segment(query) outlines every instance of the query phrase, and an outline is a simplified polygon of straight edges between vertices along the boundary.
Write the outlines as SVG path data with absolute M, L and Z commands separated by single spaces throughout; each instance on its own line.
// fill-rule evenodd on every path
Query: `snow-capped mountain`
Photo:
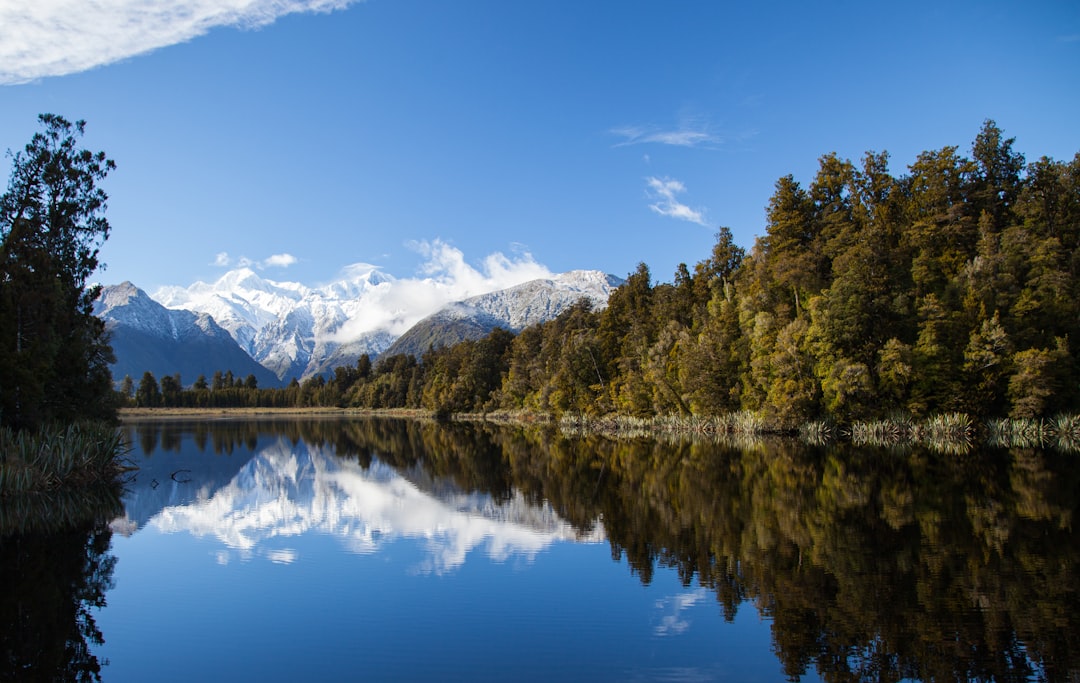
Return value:
M 598 309 L 605 306 L 611 291 L 623 281 L 596 271 L 576 271 L 523 283 L 455 301 L 456 293 L 470 291 L 438 279 L 396 280 L 366 264 L 348 267 L 337 280 L 319 287 L 267 280 L 248 268 L 231 271 L 212 283 L 198 282 L 188 287 L 164 287 L 150 298 L 129 283 L 105 288 L 94 310 L 114 327 L 114 348 L 118 358 L 113 377 L 129 374 L 136 378 L 149 368 L 156 376 L 180 371 L 189 383 L 198 375 L 229 369 L 243 378 L 257 366 L 260 386 L 275 386 L 294 377 L 301 380 L 330 372 L 337 366 L 354 365 L 362 353 L 374 357 L 392 348 L 420 355 L 432 344 L 438 346 L 481 337 L 497 326 L 514 331 L 553 318 L 583 297 Z M 213 355 L 193 342 L 196 338 L 217 348 L 225 335 L 233 340 L 232 348 L 248 358 L 225 365 L 217 351 Z M 199 353 L 212 356 L 196 371 L 190 360 Z M 492 283 L 484 282 L 470 288 L 484 292 Z M 185 356 L 184 367 L 174 367 Z M 394 343 L 405 332 L 402 342 Z
M 516 286 L 469 298 L 461 302 L 463 306 L 498 320 L 510 331 L 517 332 L 531 325 L 551 320 L 583 298 L 589 300 L 595 311 L 604 308 L 612 291 L 625 282 L 621 279 L 598 271 L 578 270 L 557 275 L 552 278 L 533 280 Z
M 283 380 L 291 377 L 304 378 L 330 370 L 336 364 L 354 363 L 361 354 L 377 355 L 391 344 L 395 336 L 385 329 L 360 329 L 347 337 L 340 334 L 344 323 L 364 318 L 365 309 L 389 290 L 394 280 L 372 267 L 354 266 L 344 272 L 342 278 L 322 287 L 313 288 L 297 283 L 267 281 L 248 268 L 231 271 L 212 284 L 199 282 L 186 288 L 166 286 L 155 293 L 154 298 L 169 309 L 194 311 L 211 315 L 251 357 Z
M 276 386 L 279 380 L 238 346 L 230 334 L 205 313 L 166 309 L 129 281 L 118 285 L 104 287 L 94 305 L 94 313 L 105 321 L 117 361 L 111 368 L 114 379 L 118 381 L 128 374 L 137 383 L 144 372 L 149 371 L 157 378 L 179 372 L 183 383 L 190 384 L 201 374 L 208 378 L 217 370 L 231 370 L 241 378 L 253 373 L 261 386 Z
M 537 279 L 504 289 L 452 303 L 420 321 L 401 336 L 385 351 L 389 355 L 404 353 L 420 356 L 430 347 L 448 346 L 461 341 L 481 338 L 498 326 L 516 333 L 531 325 L 551 320 L 582 299 L 587 299 L 595 310 L 604 308 L 612 291 L 623 283 L 622 279 L 596 271 L 577 270 L 557 275 L 549 279 Z
M 315 447 L 281 438 L 259 450 L 227 483 L 210 488 L 203 480 L 170 478 L 166 487 L 154 486 L 155 478 L 140 475 L 124 494 L 126 516 L 114 522 L 114 528 L 130 535 L 146 524 L 168 533 L 184 531 L 200 537 L 216 538 L 226 550 L 244 557 L 262 556 L 278 563 L 295 560 L 295 552 L 288 547 L 290 538 L 313 533 L 338 537 L 352 552 L 376 553 L 382 544 L 401 538 L 421 539 L 430 555 L 418 569 L 441 574 L 461 566 L 470 552 L 486 547 L 488 554 L 500 560 L 514 555 L 529 558 L 555 542 L 602 542 L 605 536 L 599 520 L 591 529 L 582 532 L 560 518 L 547 502 L 536 506 L 518 492 L 507 501 L 497 501 L 489 494 L 465 491 L 448 481 L 434 479 L 422 472 L 401 473 L 376 459 L 366 468 L 355 460 L 337 457 L 331 447 Z M 165 491 L 186 487 L 190 494 Z

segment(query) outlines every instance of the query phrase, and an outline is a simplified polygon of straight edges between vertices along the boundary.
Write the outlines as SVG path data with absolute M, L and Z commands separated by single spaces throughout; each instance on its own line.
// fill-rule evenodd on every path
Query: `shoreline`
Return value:
M 380 410 L 349 408 L 314 407 L 306 408 L 262 408 L 240 407 L 214 408 L 162 408 L 122 408 L 118 410 L 118 417 L 121 422 L 130 422 L 142 420 L 202 418 L 257 417 L 295 416 L 300 417 L 390 417 L 415 419 L 434 418 L 434 412 L 416 409 L 384 409 Z

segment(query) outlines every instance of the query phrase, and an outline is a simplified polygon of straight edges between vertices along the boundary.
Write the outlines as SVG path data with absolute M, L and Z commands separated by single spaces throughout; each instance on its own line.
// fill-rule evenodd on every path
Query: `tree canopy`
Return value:
M 281 390 L 231 389 L 214 398 L 193 394 L 182 400 L 236 400 L 245 405 L 331 405 L 370 408 L 421 408 L 442 412 L 506 410 L 593 415 L 719 414 L 749 410 L 775 429 L 791 429 L 811 420 L 853 421 L 901 413 L 917 417 L 957 411 L 976 417 L 1037 417 L 1076 411 L 1080 400 L 1080 372 L 1073 349 L 1080 336 L 1080 153 L 1067 163 L 1043 157 L 1029 164 L 992 120 L 984 123 L 966 157 L 955 145 L 921 153 L 899 176 L 890 171 L 888 153 L 867 152 L 858 163 L 827 153 L 806 188 L 791 175 L 779 178 L 767 207 L 765 231 L 748 252 L 734 244 L 730 230 L 720 227 L 712 253 L 692 268 L 681 264 L 670 283 L 657 283 L 643 262 L 612 295 L 605 310 L 594 311 L 584 302 L 513 337 L 500 329 L 481 340 L 430 350 L 420 358 L 402 355 L 369 360 Z
M 103 153 L 80 149 L 77 142 L 84 132 L 85 121 L 72 123 L 58 115 L 44 114 L 39 117 L 43 130 L 35 134 L 24 150 L 12 155 L 13 167 L 7 190 L 0 198 L 0 424 L 24 429 L 47 422 L 89 418 L 108 418 L 114 414 L 109 366 L 113 359 L 103 322 L 91 313 L 99 288 L 86 286 L 88 278 L 99 267 L 98 250 L 109 235 L 110 226 L 105 216 L 107 194 L 97 185 L 116 165 Z

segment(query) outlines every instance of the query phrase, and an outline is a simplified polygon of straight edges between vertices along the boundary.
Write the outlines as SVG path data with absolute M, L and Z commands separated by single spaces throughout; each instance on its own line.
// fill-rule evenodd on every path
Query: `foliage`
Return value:
M 116 480 L 122 468 L 120 461 L 125 445 L 121 434 L 115 427 L 99 422 L 71 423 L 58 427 L 16 431 L 7 427 L 0 428 L 0 453 L 4 454 L 0 461 L 0 496 L 110 483 Z
M 610 415 L 646 420 L 661 414 L 707 418 L 748 412 L 768 431 L 794 431 L 804 424 L 864 424 L 864 428 L 891 414 L 904 413 L 920 424 L 934 415 L 948 423 L 950 416 L 1037 418 L 1080 408 L 1080 366 L 1071 348 L 1080 334 L 1080 156 L 1067 163 L 1044 158 L 1029 165 L 992 121 L 985 121 L 967 158 L 954 146 L 921 153 L 902 175 L 891 174 L 886 153 L 868 152 L 858 164 L 826 154 L 808 188 L 789 175 L 779 180 L 768 206 L 766 232 L 747 254 L 722 227 L 710 255 L 692 268 L 680 264 L 671 283 L 656 283 L 646 263 L 639 264 L 600 312 L 581 302 L 551 321 L 526 329 L 515 337 L 499 329 L 480 340 L 429 350 L 418 359 L 410 354 L 380 358 L 374 368 L 366 356 L 356 366 L 277 390 L 234 389 L 231 374 L 209 390 L 185 390 L 165 403 L 422 408 L 443 414 L 505 410 L 596 418 Z
M 111 230 L 104 214 L 107 196 L 98 184 L 116 165 L 101 152 L 93 153 L 77 146 L 85 125 L 81 120 L 73 124 L 58 115 L 44 114 L 39 119 L 45 130 L 34 135 L 23 151 L 13 155 L 13 168 L 7 190 L 0 198 L 0 425 L 29 429 L 51 421 L 112 417 L 115 411 L 108 365 L 113 359 L 103 322 L 91 313 L 98 289 L 86 286 L 88 277 L 98 268 L 98 250 Z

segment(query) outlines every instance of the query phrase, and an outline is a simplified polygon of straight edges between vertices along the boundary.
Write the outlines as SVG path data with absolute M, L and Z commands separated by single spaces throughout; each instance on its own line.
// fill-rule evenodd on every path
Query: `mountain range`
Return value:
M 136 380 L 148 370 L 158 377 L 179 372 L 185 386 L 201 374 L 208 377 L 218 370 L 232 370 L 235 377 L 253 374 L 262 387 L 279 386 L 293 378 L 301 379 L 328 374 L 337 366 L 355 364 L 361 355 L 411 353 L 418 356 L 430 348 L 482 337 L 497 326 L 517 333 L 526 326 L 552 319 L 584 297 L 596 309 L 605 307 L 610 294 L 623 280 L 597 271 L 573 271 L 450 302 L 437 286 L 425 296 L 410 295 L 410 287 L 368 266 L 355 266 L 345 270 L 339 279 L 319 287 L 264 279 L 247 267 L 231 271 L 213 283 L 198 282 L 188 287 L 165 287 L 150 295 L 129 282 L 103 287 L 93 312 L 107 322 L 117 360 L 112 369 L 115 380 L 128 375 Z

